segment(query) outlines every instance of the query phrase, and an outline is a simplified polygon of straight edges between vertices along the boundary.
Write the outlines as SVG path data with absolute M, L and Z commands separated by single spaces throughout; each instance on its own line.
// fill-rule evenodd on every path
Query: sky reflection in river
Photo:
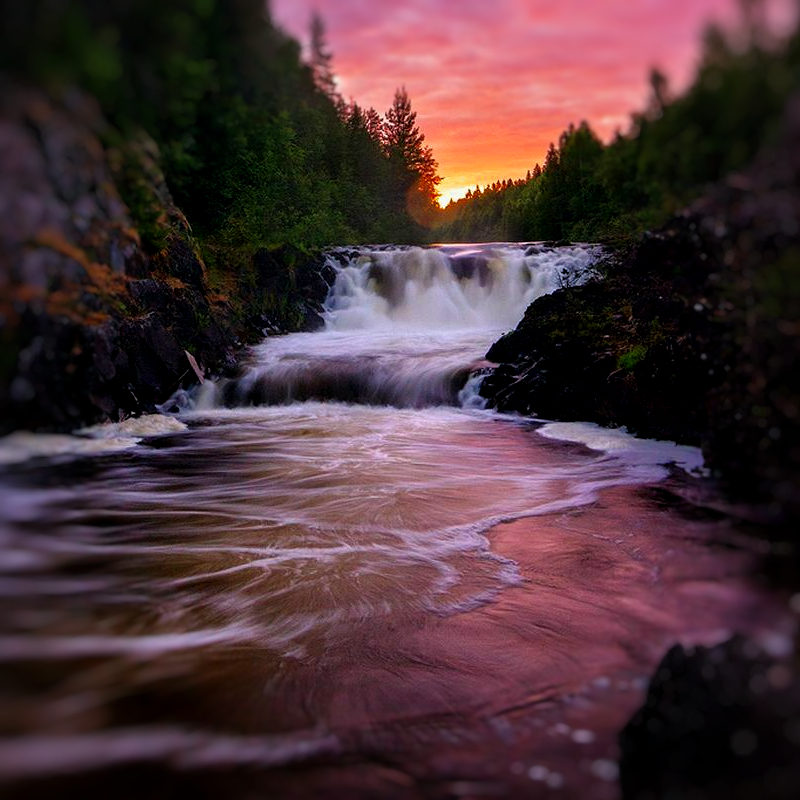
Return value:
M 522 246 L 499 255 L 477 251 L 441 257 L 405 249 L 343 256 L 346 285 L 332 293 L 331 312 L 344 309 L 344 329 L 272 339 L 253 351 L 238 378 L 174 400 L 179 417 L 153 417 L 58 440 L 57 448 L 26 436 L 2 444 L 0 484 L 0 708 L 0 785 L 10 800 L 58 795 L 175 798 L 253 797 L 457 797 L 473 791 L 526 798 L 534 776 L 550 775 L 566 797 L 613 798 L 617 732 L 638 703 L 648 675 L 670 643 L 714 643 L 737 631 L 782 636 L 775 604 L 746 578 L 756 564 L 754 553 L 732 544 L 727 522 L 683 515 L 642 490 L 669 477 L 666 461 L 684 461 L 697 453 L 666 444 L 642 444 L 592 426 L 545 426 L 476 409 L 447 407 L 499 326 L 490 309 L 509 286 L 520 284 L 536 294 L 556 288 L 566 259 L 583 277 L 589 251 Z M 478 330 L 447 329 L 454 304 L 474 309 Z M 422 317 L 411 313 L 420 294 L 439 297 Z M 397 316 L 417 327 L 392 334 L 387 323 Z M 271 380 L 283 394 L 270 398 L 263 382 Z M 390 385 L 393 405 L 373 389 Z M 311 400 L 295 403 L 301 387 Z

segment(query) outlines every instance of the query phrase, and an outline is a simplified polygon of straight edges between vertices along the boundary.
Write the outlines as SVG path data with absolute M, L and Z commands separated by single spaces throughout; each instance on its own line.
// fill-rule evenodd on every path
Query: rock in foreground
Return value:
M 752 640 L 736 638 L 715 647 L 688 650 L 677 645 L 668 652 L 656 670 L 644 705 L 620 734 L 620 780 L 624 800 L 655 800 L 659 798 L 685 798 L 695 800 L 749 800 L 757 797 L 763 800 L 789 800 L 800 795 L 800 687 L 790 661 L 765 655 Z

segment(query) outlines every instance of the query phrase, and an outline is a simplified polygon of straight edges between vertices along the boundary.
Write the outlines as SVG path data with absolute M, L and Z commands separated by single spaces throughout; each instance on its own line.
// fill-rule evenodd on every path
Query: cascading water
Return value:
M 338 401 L 413 408 L 474 403 L 474 384 L 463 391 L 470 374 L 481 367 L 484 352 L 501 333 L 515 325 L 533 300 L 566 284 L 579 284 L 592 275 L 592 266 L 601 252 L 597 246 L 550 247 L 533 244 L 385 248 L 331 251 L 327 259 L 337 275 L 325 304 L 325 331 L 272 338 L 253 350 L 241 377 L 209 387 L 195 402 L 198 407 L 286 404 L 303 400 Z
M 165 405 L 180 411 L 53 437 L 18 433 L 0 442 L 0 743 L 0 792 L 10 800 L 66 794 L 71 797 L 299 797 L 397 798 L 489 796 L 529 797 L 539 780 L 571 797 L 613 800 L 617 732 L 640 702 L 645 678 L 671 642 L 706 643 L 726 638 L 729 624 L 782 641 L 771 602 L 742 578 L 751 563 L 732 549 L 710 555 L 705 539 L 724 540 L 726 527 L 688 520 L 647 500 L 637 489 L 667 478 L 666 462 L 697 468 L 699 452 L 578 424 L 551 424 L 535 430 L 527 422 L 479 409 L 474 390 L 487 347 L 521 317 L 530 300 L 561 285 L 585 281 L 600 250 L 591 246 L 479 245 L 331 251 L 328 258 L 336 273 L 321 332 L 274 337 L 252 350 L 239 378 L 206 385 Z
M 583 282 L 592 274 L 591 267 L 601 252 L 597 246 L 579 246 L 552 248 L 542 245 L 488 245 L 458 246 L 451 245 L 428 249 L 414 248 L 383 250 L 364 250 L 356 255 L 333 251 L 330 258 L 337 270 L 337 277 L 328 299 L 326 317 L 329 331 L 356 330 L 427 331 L 434 330 L 495 330 L 513 327 L 533 300 L 563 285 Z

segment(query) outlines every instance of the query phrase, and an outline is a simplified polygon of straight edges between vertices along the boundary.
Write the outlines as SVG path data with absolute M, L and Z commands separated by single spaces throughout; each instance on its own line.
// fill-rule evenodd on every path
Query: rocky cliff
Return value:
M 213 254 L 213 265 L 207 268 L 187 220 L 175 206 L 161 172 L 156 144 L 142 132 L 123 138 L 109 129 L 93 99 L 73 89 L 55 98 L 38 89 L 0 78 L 0 409 L 0 433 L 18 428 L 67 430 L 86 423 L 119 418 L 151 409 L 182 385 L 232 366 L 238 348 L 270 331 L 312 324 L 315 304 L 307 298 L 323 299 L 326 287 L 317 274 L 313 257 L 287 250 L 236 257 L 228 264 L 226 253 Z
M 612 255 L 604 265 L 605 279 L 585 286 L 568 288 L 534 302 L 518 327 L 494 345 L 487 356 L 499 366 L 484 381 L 482 392 L 496 408 L 544 417 L 625 425 L 642 435 L 702 445 L 707 463 L 734 499 L 757 504 L 760 519 L 790 525 L 800 514 L 800 234 L 800 97 L 787 107 L 781 137 L 748 170 L 732 176 L 657 231 L 627 251 Z

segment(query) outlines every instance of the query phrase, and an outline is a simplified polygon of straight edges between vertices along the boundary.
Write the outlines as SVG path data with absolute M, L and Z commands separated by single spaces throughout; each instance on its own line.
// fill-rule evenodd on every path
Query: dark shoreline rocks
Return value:
M 594 421 L 606 425 L 626 426 L 637 434 L 702 446 L 707 465 L 733 501 L 759 505 L 760 517 L 774 526 L 775 536 L 795 539 L 800 510 L 800 217 L 800 97 L 788 107 L 781 138 L 747 172 L 730 177 L 642 242 L 611 255 L 602 266 L 604 280 L 577 287 L 567 287 L 534 302 L 517 328 L 498 341 L 486 356 L 499 365 L 485 378 L 481 391 L 493 408 L 554 419 Z
M 653 294 L 652 284 L 636 287 L 636 282 L 618 272 L 615 278 L 564 289 L 538 299 L 528 310 L 519 327 L 499 340 L 489 351 L 486 358 L 501 365 L 484 380 L 481 392 L 497 410 L 532 414 L 547 419 L 588 420 L 607 425 L 625 425 L 643 437 L 672 439 L 684 443 L 698 444 L 707 422 L 700 401 L 704 372 L 678 322 L 682 311 L 671 297 Z M 652 315 L 636 306 L 652 307 L 659 302 L 659 313 Z M 691 370 L 693 381 L 686 380 Z
M 72 89 L 56 99 L 37 88 L 21 85 L 0 76 L 0 365 L 0 435 L 19 429 L 68 431 L 82 425 L 151 411 L 177 389 L 198 381 L 198 372 L 210 375 L 232 370 L 241 347 L 271 333 L 314 327 L 327 287 L 316 258 L 286 247 L 226 264 L 226 253 L 215 254 L 213 274 L 206 264 L 186 219 L 174 205 L 159 166 L 157 145 L 144 134 L 110 146 L 103 141 L 112 138 L 96 104 L 86 95 Z
M 796 679 L 796 666 L 787 653 L 767 654 L 754 640 L 736 637 L 713 647 L 685 648 L 677 644 L 668 651 L 656 669 L 643 705 L 620 734 L 620 781 L 623 800 L 655 800 L 659 798 L 695 798 L 699 800 L 747 800 L 756 796 L 765 800 L 790 800 L 800 794 L 800 684 Z

